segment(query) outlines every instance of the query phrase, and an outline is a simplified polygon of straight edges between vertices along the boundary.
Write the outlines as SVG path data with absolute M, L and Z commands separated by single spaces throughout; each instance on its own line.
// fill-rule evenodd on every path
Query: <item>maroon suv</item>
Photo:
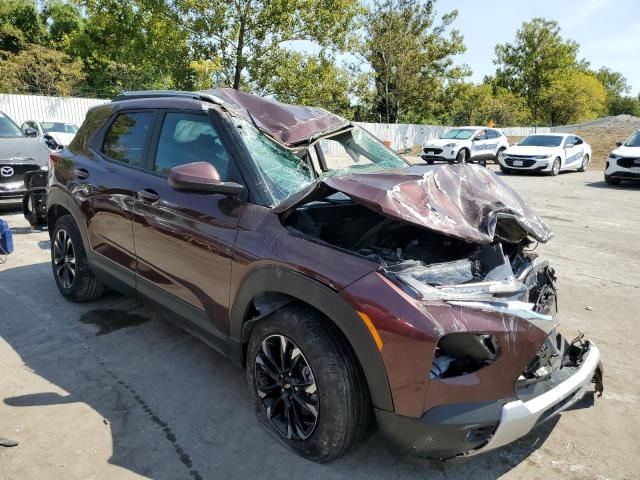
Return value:
M 581 398 L 591 382 L 601 392 L 602 378 L 598 348 L 580 337 L 569 343 L 557 332 L 555 273 L 548 263 L 528 252 L 532 243 L 549 241 L 553 233 L 506 184 L 488 170 L 475 165 L 412 166 L 363 129 L 321 109 L 286 105 L 227 89 L 200 92 L 132 92 L 91 110 L 69 149 L 50 156 L 45 217 L 52 238 L 52 271 L 61 294 L 72 301 L 87 301 L 101 296 L 104 284 L 170 310 L 176 322 L 245 368 L 261 422 L 289 447 L 307 458 L 324 462 L 346 453 L 362 436 L 373 415 L 393 451 L 443 459 L 484 452 L 509 443 Z

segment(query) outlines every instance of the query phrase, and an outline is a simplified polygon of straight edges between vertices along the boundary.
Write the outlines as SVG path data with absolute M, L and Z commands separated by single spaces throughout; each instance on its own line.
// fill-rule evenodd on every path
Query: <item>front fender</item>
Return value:
M 389 411 L 394 409 L 385 368 L 379 351 L 369 331 L 352 306 L 335 291 L 315 280 L 282 266 L 274 265 L 262 265 L 250 271 L 243 279 L 230 309 L 229 330 L 234 361 L 244 363 L 242 329 L 253 300 L 258 294 L 268 292 L 284 294 L 306 303 L 321 312 L 337 326 L 345 336 L 353 349 L 362 368 L 368 384 L 373 404 L 377 408 Z

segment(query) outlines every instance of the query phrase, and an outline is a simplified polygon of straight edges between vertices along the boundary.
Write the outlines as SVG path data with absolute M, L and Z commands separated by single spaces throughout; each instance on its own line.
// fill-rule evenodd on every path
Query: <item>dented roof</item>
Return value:
M 306 203 L 324 198 L 336 192 L 342 192 L 353 200 L 386 216 L 393 217 L 449 236 L 476 243 L 490 243 L 497 239 L 518 242 L 528 236 L 540 242 L 551 240 L 553 234 L 549 226 L 541 220 L 509 186 L 488 169 L 473 164 L 458 165 L 416 166 L 405 169 L 388 170 L 378 173 L 357 174 L 324 177 L 276 207 L 276 212 L 285 213 Z
M 293 147 L 307 143 L 313 138 L 323 133 L 333 131 L 349 125 L 348 121 L 321 108 L 283 104 L 274 100 L 250 94 L 229 88 L 222 88 L 202 91 L 201 94 L 207 95 L 230 111 L 252 123 L 259 129 L 280 143 L 288 147 Z

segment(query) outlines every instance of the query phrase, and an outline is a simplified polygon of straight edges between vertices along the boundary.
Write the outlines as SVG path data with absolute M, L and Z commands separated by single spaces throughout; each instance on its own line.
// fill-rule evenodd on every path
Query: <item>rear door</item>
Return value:
M 167 178 L 172 166 L 201 161 L 209 162 L 218 170 L 221 181 L 242 182 L 224 140 L 219 133 L 221 129 L 214 121 L 221 121 L 218 113 L 179 111 L 164 111 L 160 116 L 147 166 L 138 183 L 133 227 L 137 258 L 137 288 L 144 295 L 178 313 L 206 332 L 216 334 L 227 334 L 232 250 L 234 245 L 238 223 L 244 202 L 221 194 L 200 194 L 177 192 L 169 186 Z
M 565 159 L 564 166 L 571 168 L 576 167 L 576 168 L 580 165 L 582 161 L 584 148 L 583 141 L 578 137 L 570 135 L 565 138 L 564 148 L 565 154 Z
M 79 185 L 74 195 L 86 217 L 89 244 L 92 251 L 99 254 L 95 260 L 100 268 L 131 287 L 135 285 L 135 270 L 136 258 L 133 240 L 132 219 L 136 186 L 140 174 L 144 167 L 155 113 L 149 110 L 141 111 L 125 111 L 114 114 L 98 141 L 97 152 L 102 161 L 94 161 L 84 156 L 76 156 L 73 171 Z

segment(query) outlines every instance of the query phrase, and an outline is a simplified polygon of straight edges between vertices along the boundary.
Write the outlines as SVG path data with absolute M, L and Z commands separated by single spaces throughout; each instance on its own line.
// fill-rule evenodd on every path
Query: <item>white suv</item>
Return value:
M 497 129 L 482 127 L 455 127 L 443 134 L 437 139 L 428 140 L 423 147 L 421 158 L 431 165 L 436 161 L 445 161 L 453 163 L 477 162 L 485 166 L 487 160 L 497 161 L 499 154 L 509 146 L 507 137 Z
M 618 142 L 618 148 L 611 152 L 607 160 L 604 174 L 604 178 L 607 184 L 612 185 L 617 185 L 623 180 L 640 180 L 640 129 L 631 135 L 624 143 Z

